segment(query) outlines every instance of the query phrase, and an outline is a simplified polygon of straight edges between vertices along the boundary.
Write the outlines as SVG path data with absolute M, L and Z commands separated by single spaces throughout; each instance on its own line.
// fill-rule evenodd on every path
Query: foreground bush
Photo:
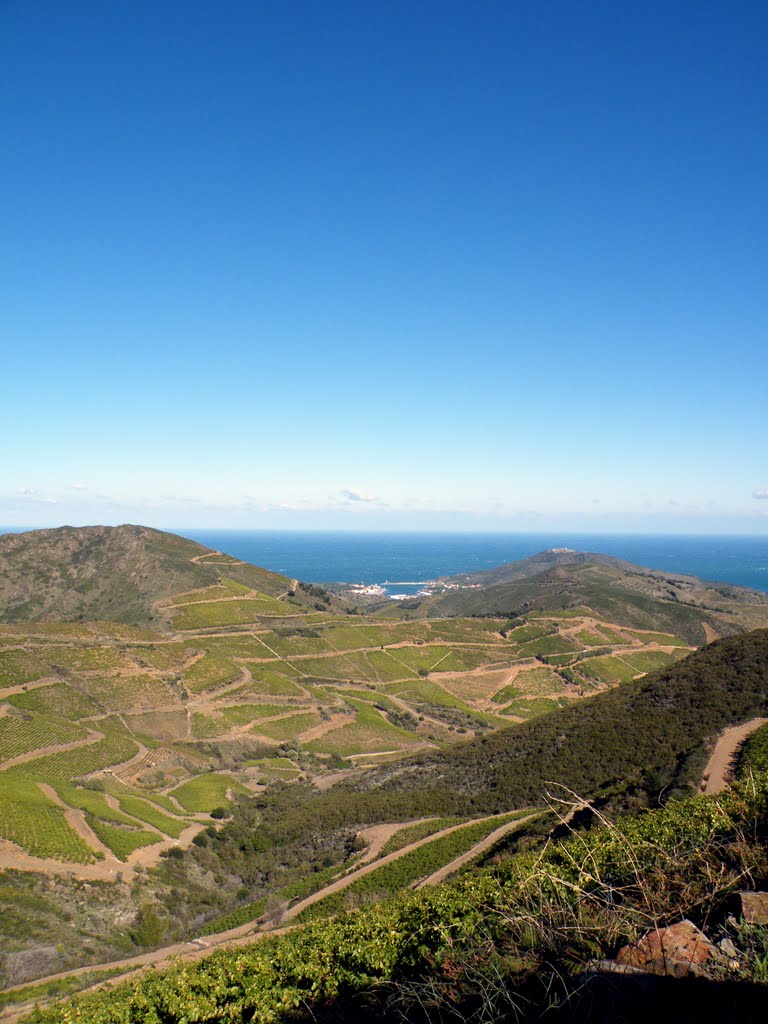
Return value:
M 431 1000 L 458 1000 L 491 973 L 506 994 L 522 991 L 532 979 L 554 979 L 575 974 L 593 957 L 608 955 L 649 928 L 688 916 L 703 923 L 716 914 L 728 893 L 766 875 L 765 850 L 761 840 L 768 812 L 768 774 L 750 772 L 734 792 L 673 802 L 664 809 L 608 822 L 492 869 L 472 872 L 453 883 L 416 893 L 409 891 L 367 909 L 231 951 L 220 951 L 195 964 L 180 964 L 164 972 L 150 972 L 111 991 L 94 993 L 35 1013 L 28 1020 L 40 1024 L 190 1024 L 194 1022 L 257 1021 L 263 1024 L 292 1020 L 334 1005 L 339 1020 L 345 1001 L 359 993 L 384 993 L 397 1002 L 419 987 L 422 1010 L 428 985 Z

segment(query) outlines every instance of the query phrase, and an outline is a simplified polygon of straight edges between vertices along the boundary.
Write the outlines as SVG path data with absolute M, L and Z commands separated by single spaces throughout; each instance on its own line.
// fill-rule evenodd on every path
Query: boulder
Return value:
M 768 892 L 752 892 L 744 891 L 739 894 L 741 905 L 741 914 L 745 922 L 752 925 L 768 925 Z
M 616 962 L 621 965 L 630 966 L 655 975 L 683 977 L 705 973 L 700 966 L 718 955 L 718 951 L 701 930 L 688 920 L 684 920 L 674 925 L 649 932 L 635 943 L 622 948 L 616 956 Z

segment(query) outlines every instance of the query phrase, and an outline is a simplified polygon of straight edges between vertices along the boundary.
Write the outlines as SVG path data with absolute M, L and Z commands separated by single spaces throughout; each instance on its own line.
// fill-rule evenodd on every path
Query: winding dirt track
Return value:
M 720 638 L 720 636 L 709 623 L 703 622 L 702 624 L 705 634 L 706 643 L 709 644 Z
M 372 826 L 362 829 L 358 834 L 358 838 L 367 844 L 365 852 L 359 860 L 357 865 L 361 866 L 375 859 L 379 854 L 390 838 L 403 828 L 429 820 L 430 819 L 415 819 L 406 823 L 385 824 Z
M 118 977 L 107 980 L 101 984 L 116 985 L 148 965 L 158 968 L 168 967 L 172 959 L 187 961 L 200 959 L 216 948 L 230 948 L 255 942 L 260 938 L 269 937 L 288 931 L 290 927 L 268 930 L 256 920 L 241 926 L 197 940 L 179 943 L 144 954 L 116 961 L 74 969 L 8 988 L 6 992 L 17 991 L 32 984 L 39 985 L 66 978 L 78 977 L 93 972 L 124 968 L 125 972 Z M 344 889 L 361 877 L 382 866 L 391 863 L 434 840 L 467 826 L 471 822 L 464 822 L 440 830 L 427 837 L 413 842 L 382 858 L 366 861 L 366 857 L 371 854 L 371 848 L 367 851 L 360 866 L 291 907 L 284 916 L 284 921 L 291 921 L 305 909 L 329 895 Z M 498 838 L 538 816 L 542 812 L 534 812 L 524 817 L 505 823 L 461 856 L 419 883 L 417 888 L 435 884 L 490 847 Z M 386 841 L 385 829 L 392 833 L 414 822 L 408 822 L 390 826 L 377 826 L 360 834 L 370 836 L 380 849 Z M 0 1024 L 15 1024 L 19 1017 L 31 1011 L 32 1004 L 9 1007 L 0 1013 Z M 489 821 L 501 815 L 493 815 L 473 820 L 476 822 Z M 53 1000 L 41 999 L 39 1005 L 45 1005 Z
M 84 812 L 70 807 L 61 799 L 52 786 L 42 782 L 37 782 L 38 788 L 54 803 L 63 809 L 65 819 L 72 829 L 77 832 L 89 847 L 102 855 L 103 859 L 102 863 L 107 873 L 106 877 L 111 878 L 116 877 L 123 865 L 115 857 L 110 849 L 100 840 L 87 823 Z
M 751 733 L 768 722 L 767 718 L 755 718 L 745 723 L 727 729 L 720 735 L 704 772 L 700 788 L 703 793 L 713 795 L 722 792 L 733 778 L 731 768 L 734 756 L 739 748 Z
M 66 876 L 84 880 L 105 881 L 113 881 L 119 878 L 125 870 L 126 865 L 120 865 L 120 870 L 107 867 L 103 862 L 88 864 L 65 863 L 57 860 L 34 857 L 26 853 L 14 844 L 0 839 L 0 870 L 9 870 L 28 871 L 49 876 Z
M 324 888 L 312 894 L 289 909 L 285 916 L 285 920 L 292 920 L 304 910 L 327 896 L 346 888 L 359 879 L 382 866 L 392 863 L 405 855 L 434 841 L 467 826 L 470 822 L 463 822 L 442 829 L 422 839 L 415 841 L 384 857 L 369 861 L 346 875 L 337 879 Z M 465 863 L 491 845 L 482 840 L 465 853 Z M 497 832 L 507 831 L 511 827 L 516 827 L 536 817 L 540 811 L 523 818 L 517 819 L 501 827 Z M 493 820 L 501 815 L 494 815 L 472 820 L 476 823 Z
M 525 823 L 538 816 L 538 812 L 503 824 L 477 843 L 468 851 L 460 855 L 419 882 L 415 887 L 417 889 L 438 884 L 457 871 L 462 867 L 474 859 L 481 853 L 490 848 L 505 835 L 514 830 L 521 824 Z

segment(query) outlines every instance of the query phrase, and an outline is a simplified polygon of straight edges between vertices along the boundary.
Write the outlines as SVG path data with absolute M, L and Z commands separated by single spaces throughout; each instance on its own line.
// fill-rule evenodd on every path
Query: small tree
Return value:
M 130 936 L 138 946 L 149 947 L 161 945 L 166 936 L 168 923 L 166 918 L 162 917 L 152 903 L 143 903 L 139 910 L 136 919 L 136 923 Z
M 264 914 L 265 923 L 270 927 L 275 928 L 281 926 L 288 908 L 287 902 L 273 894 L 268 898 Z

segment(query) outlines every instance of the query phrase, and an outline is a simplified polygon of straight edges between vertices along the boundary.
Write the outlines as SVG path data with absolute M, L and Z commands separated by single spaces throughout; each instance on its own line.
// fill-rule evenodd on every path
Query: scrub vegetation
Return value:
M 255 1009 L 276 1021 L 297 1002 L 321 1014 L 335 983 L 340 1000 L 404 978 L 446 957 L 445 934 L 479 956 L 448 903 L 486 930 L 493 899 L 511 899 L 509 879 L 556 823 L 551 801 L 567 787 L 604 816 L 630 812 L 648 820 L 660 801 L 687 800 L 699 779 L 714 735 L 728 726 L 768 712 L 768 634 L 761 630 L 730 636 L 695 651 L 705 621 L 710 631 L 768 615 L 768 603 L 719 595 L 730 613 L 650 598 L 643 590 L 649 578 L 600 560 L 575 562 L 569 607 L 554 599 L 549 570 L 397 605 L 358 609 L 342 594 L 293 581 L 154 531 L 123 527 L 118 534 L 95 530 L 91 558 L 79 532 L 46 531 L 36 555 L 28 535 L 9 562 L 34 573 L 35 559 L 52 558 L 51 583 L 27 622 L 11 610 L 0 628 L 0 831 L 8 866 L 0 879 L 24 904 L 24 926 L 12 915 L 0 927 L 0 977 L 31 981 L 45 971 L 95 962 L 102 949 L 113 957 L 295 913 L 304 921 L 365 906 L 352 918 L 304 927 L 276 950 L 304 949 L 311 974 L 318 940 L 334 951 L 363 921 L 382 944 L 374 955 L 364 943 L 360 963 L 376 955 L 387 968 L 312 975 L 309 994 L 277 963 L 275 999 L 252 987 L 227 1002 L 226 1016 Z M 543 809 L 479 858 L 495 867 L 465 869 L 464 879 L 429 894 L 407 890 L 530 807 Z M 34 615 L 53 615 L 58 568 L 77 553 L 75 577 L 97 578 L 78 614 L 99 596 L 98 622 L 34 622 Z M 162 1004 L 162 1020 L 203 1019 L 222 1008 L 200 979 L 200 1004 Z M 437 922 L 418 948 L 382 937 L 388 926 L 397 935 L 418 908 Z M 120 598 L 104 561 L 114 555 L 117 577 L 140 566 L 158 576 Z M 385 827 L 372 869 L 358 876 L 369 830 Z M 744 765 L 761 772 L 765 741 L 758 731 L 743 750 Z M 174 972 L 156 976 L 164 995 L 139 987 L 150 1008 L 170 996 Z M 94 921 L 78 891 L 92 885 L 104 912 Z M 20 959 L 51 935 L 57 953 Z M 82 1020 L 109 1021 L 128 996 Z M 527 593 L 527 607 L 497 601 L 500 585 L 506 595 Z M 241 955 L 256 965 L 272 939 Z M 220 953 L 190 971 L 203 980 Z M 469 905 L 473 884 L 492 902 Z M 468 614 L 449 614 L 451 603 L 466 598 Z M 334 886 L 309 908 L 301 900 Z M 434 833 L 461 822 L 461 828 L 430 840 Z M 29 892 L 23 879 L 40 878 Z

